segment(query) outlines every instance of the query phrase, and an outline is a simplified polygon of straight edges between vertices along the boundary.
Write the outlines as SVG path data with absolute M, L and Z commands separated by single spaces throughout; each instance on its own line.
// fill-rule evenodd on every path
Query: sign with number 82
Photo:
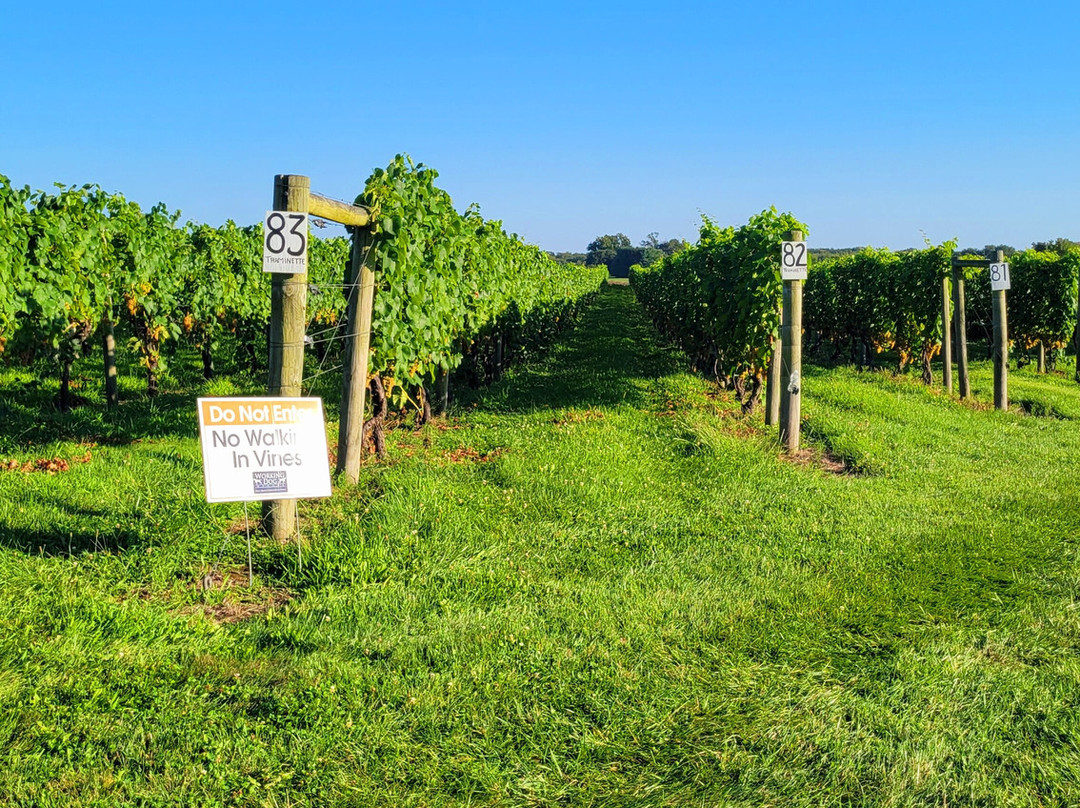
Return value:
M 801 280 L 806 280 L 808 272 L 808 255 L 805 242 L 799 241 L 782 241 L 781 246 L 781 277 L 782 281 Z
M 308 272 L 307 254 L 308 238 L 308 214 L 290 211 L 268 211 L 264 220 L 263 235 L 263 271 L 268 272 L 296 274 Z

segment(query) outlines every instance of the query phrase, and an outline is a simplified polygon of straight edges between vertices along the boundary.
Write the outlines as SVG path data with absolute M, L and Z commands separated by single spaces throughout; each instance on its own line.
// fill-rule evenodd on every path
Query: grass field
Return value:
M 909 377 L 807 366 L 803 410 L 808 457 L 782 460 L 773 434 L 685 367 L 679 355 L 661 345 L 626 287 L 612 287 L 542 362 L 516 369 L 423 430 L 392 432 L 390 463 L 365 467 L 360 482 L 327 501 L 301 503 L 302 548 L 255 539 L 256 588 L 248 590 L 242 506 L 205 504 L 193 409 L 196 394 L 250 391 L 240 376 L 202 388 L 179 369 L 162 399 L 150 404 L 132 385 L 118 415 L 105 416 L 94 401 L 66 416 L 47 410 L 49 387 L 23 371 L 5 370 L 0 387 L 0 459 L 17 468 L 0 472 L 0 805 L 430 806 L 435 805 L 1039 806 L 1080 804 L 1080 581 L 1078 574 L 1080 386 L 1061 376 L 1038 377 L 1027 368 L 1012 375 L 1013 413 L 959 403 Z M 992 398 L 991 367 L 975 363 L 972 386 L 982 403 Z M 19 469 L 54 457 L 67 462 L 57 474 Z M 198 586 L 220 555 L 213 590 Z

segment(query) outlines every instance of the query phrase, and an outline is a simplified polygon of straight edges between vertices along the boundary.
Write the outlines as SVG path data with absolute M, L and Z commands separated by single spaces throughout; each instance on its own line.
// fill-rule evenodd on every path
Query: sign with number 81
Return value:
M 805 242 L 799 241 L 782 241 L 781 246 L 781 277 L 782 281 L 806 280 L 808 273 L 808 255 Z
M 263 235 L 263 271 L 267 272 L 297 274 L 307 273 L 308 214 L 291 211 L 268 211 L 264 220 Z
M 989 272 L 992 291 L 1010 290 L 1011 288 L 1009 269 L 1009 263 L 991 263 L 989 266 Z

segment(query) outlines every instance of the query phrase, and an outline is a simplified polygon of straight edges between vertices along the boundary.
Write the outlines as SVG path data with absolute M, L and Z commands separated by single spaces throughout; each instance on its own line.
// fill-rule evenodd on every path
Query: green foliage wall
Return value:
M 89 185 L 46 193 L 14 188 L 0 175 L 0 352 L 20 361 L 59 360 L 61 369 L 67 368 L 99 326 L 110 326 L 122 317 L 129 334 L 129 344 L 146 369 L 150 393 L 156 392 L 156 376 L 164 368 L 165 346 L 186 340 L 203 352 L 204 372 L 210 377 L 214 347 L 225 334 L 233 335 L 253 373 L 265 355 L 265 336 L 270 310 L 270 276 L 262 271 L 261 226 L 179 224 L 179 215 L 159 204 L 145 213 L 138 205 Z M 605 268 L 561 265 L 544 252 L 503 231 L 500 222 L 484 220 L 473 207 L 459 215 L 447 194 L 433 184 L 438 174 L 399 155 L 387 168 L 374 171 L 358 200 L 375 212 L 370 261 L 380 277 L 374 315 L 373 371 L 410 386 L 430 381 L 438 371 L 455 368 L 476 341 L 497 330 L 504 340 L 520 345 L 545 333 L 596 290 L 606 276 Z M 309 331 L 314 331 L 320 352 L 326 352 L 347 308 L 350 239 L 309 239 Z
M 954 244 L 948 241 L 941 245 L 896 253 L 886 249 L 865 248 L 853 254 L 816 262 L 806 284 L 804 307 L 804 326 L 837 343 L 856 341 L 874 354 L 891 349 L 896 351 L 900 370 L 919 357 L 925 378 L 929 376 L 930 361 L 940 348 L 941 332 L 942 282 L 949 275 Z
M 806 285 L 805 327 L 836 343 L 854 340 L 877 352 L 895 349 L 900 370 L 917 358 L 922 359 L 924 378 L 928 377 L 930 359 L 936 354 L 942 338 L 942 280 L 950 275 L 954 245 L 950 243 L 900 253 L 865 248 L 854 255 L 817 261 Z M 1063 252 L 1028 250 L 1011 254 L 1011 288 L 1007 294 L 1007 319 L 1010 339 L 1026 351 L 1041 342 L 1050 351 L 1063 349 L 1071 337 L 1076 323 L 1077 291 L 1080 274 L 1080 251 L 1066 247 Z M 969 338 L 991 339 L 992 295 L 987 270 L 978 267 L 964 269 L 966 316 Z M 984 258 L 967 254 L 961 257 Z
M 558 264 L 549 254 L 506 233 L 498 221 L 484 220 L 474 206 L 459 215 L 447 193 L 434 185 L 438 173 L 399 154 L 386 169 L 375 170 L 356 202 L 372 209 L 375 223 L 371 245 L 371 264 L 377 270 L 378 286 L 374 304 L 372 370 L 402 384 L 419 385 L 458 365 L 472 343 L 493 328 L 510 337 L 536 331 L 539 320 L 557 321 L 562 311 L 576 305 L 586 296 L 598 290 L 607 273 L 605 268 Z
M 1026 350 L 1041 342 L 1050 351 L 1063 349 L 1071 337 L 1076 323 L 1077 287 L 1080 274 L 1080 250 L 1069 249 L 1062 253 L 1031 250 L 1015 253 L 1010 259 L 1011 288 L 1007 294 L 1009 336 Z
M 780 214 L 773 208 L 752 217 L 744 227 L 722 228 L 705 218 L 698 243 L 647 268 L 636 267 L 630 272 L 631 284 L 660 331 L 675 341 L 693 358 L 699 369 L 714 374 L 719 381 L 738 390 L 745 404 L 754 402 L 765 375 L 773 339 L 779 330 L 782 287 L 779 262 L 781 243 L 789 230 L 807 231 L 807 227 L 788 213 Z

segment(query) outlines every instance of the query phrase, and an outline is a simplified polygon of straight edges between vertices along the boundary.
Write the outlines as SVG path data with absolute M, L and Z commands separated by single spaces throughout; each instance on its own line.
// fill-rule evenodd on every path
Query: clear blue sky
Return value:
M 320 194 L 352 200 L 373 168 L 402 152 L 436 169 L 459 209 L 476 201 L 484 214 L 548 250 L 582 250 L 596 235 L 623 231 L 636 243 L 652 232 L 694 240 L 702 212 L 723 224 L 738 224 L 772 204 L 809 224 L 812 245 L 908 247 L 957 237 L 963 246 L 1080 237 L 1080 7 L 1073 3 L 913 2 L 549 2 L 216 3 L 51 3 L 9 3 L 0 19 L 0 171 L 18 185 L 97 183 L 148 206 L 160 200 L 197 222 L 258 222 L 271 200 L 273 174 L 306 173 Z

